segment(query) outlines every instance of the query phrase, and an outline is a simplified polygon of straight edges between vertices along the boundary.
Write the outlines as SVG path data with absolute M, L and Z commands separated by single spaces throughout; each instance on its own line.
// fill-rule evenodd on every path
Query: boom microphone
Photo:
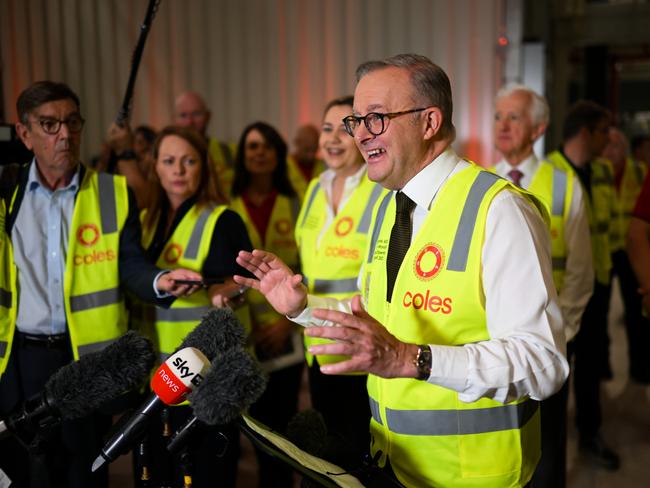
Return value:
M 213 362 L 212 368 L 208 371 L 201 385 L 188 396 L 194 414 L 188 420 L 174 435 L 168 445 L 168 450 L 173 452 L 184 444 L 185 440 L 196 427 L 198 421 L 208 425 L 221 425 L 229 423 L 234 420 L 245 410 L 259 398 L 266 388 L 266 378 L 259 365 L 244 348 L 236 348 L 217 356 Z
M 35 435 L 39 429 L 47 425 L 52 425 L 62 419 L 68 420 L 77 419 L 87 415 L 126 391 L 138 386 L 145 380 L 154 364 L 155 356 L 152 345 L 147 339 L 130 331 L 102 350 L 85 356 L 59 369 L 46 383 L 43 392 L 20 407 L 18 411 L 9 415 L 4 421 L 0 421 L 0 438 L 8 431 L 24 441 Z
M 150 396 L 107 442 L 94 462 L 92 468 L 93 473 L 106 462 L 114 461 L 119 455 L 126 453 L 144 435 L 149 420 L 155 415 L 166 405 L 173 405 L 183 402 L 190 391 L 201 383 L 210 362 L 200 350 L 190 347 L 186 347 L 170 356 L 158 369 L 153 376 L 150 385 L 153 392 Z

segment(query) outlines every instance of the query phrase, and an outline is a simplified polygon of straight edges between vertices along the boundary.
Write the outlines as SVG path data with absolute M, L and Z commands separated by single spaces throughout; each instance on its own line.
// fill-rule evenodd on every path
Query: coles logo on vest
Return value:
M 347 216 L 340 219 L 337 223 L 335 227 L 335 232 L 338 237 L 343 237 L 350 233 L 354 225 L 354 222 L 352 218 Z
M 419 280 L 424 281 L 429 281 L 439 274 L 444 264 L 444 253 L 438 244 L 428 243 L 417 253 L 414 264 L 414 271 Z M 452 312 L 452 297 L 443 297 L 432 294 L 431 290 L 426 290 L 426 293 L 406 291 L 403 297 L 402 303 L 405 308 L 412 307 L 417 310 L 423 310 L 432 313 L 439 313 L 448 314 Z
M 77 238 L 80 244 L 86 247 L 93 246 L 98 241 L 100 234 L 98 227 L 94 224 L 90 223 L 91 224 L 83 224 L 78 228 L 77 233 Z
M 109 249 L 105 251 L 99 251 L 93 248 L 92 252 L 75 254 L 73 258 L 73 262 L 75 266 L 88 265 L 92 265 L 96 263 L 100 263 L 106 261 L 112 261 L 116 259 L 116 254 L 114 250 Z M 76 233 L 76 237 L 79 244 L 84 247 L 93 247 L 99 240 L 101 234 L 97 225 L 90 223 L 79 225 Z
M 163 257 L 166 262 L 170 264 L 176 264 L 179 260 L 183 253 L 183 248 L 179 244 L 175 243 L 171 243 L 164 251 Z
M 417 253 L 414 264 L 414 270 L 417 277 L 424 282 L 432 279 L 440 273 L 444 263 L 444 254 L 441 248 L 436 244 L 432 243 L 428 243 Z

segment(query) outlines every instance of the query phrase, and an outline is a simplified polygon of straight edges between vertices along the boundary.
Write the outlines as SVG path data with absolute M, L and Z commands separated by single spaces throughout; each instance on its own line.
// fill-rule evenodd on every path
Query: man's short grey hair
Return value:
M 518 92 L 522 92 L 528 95 L 530 99 L 529 110 L 529 115 L 534 126 L 542 124 L 547 124 L 549 120 L 549 106 L 545 98 L 529 87 L 525 85 L 517 83 L 511 83 L 501 88 L 496 95 L 496 100 L 512 95 Z
M 442 135 L 453 140 L 455 136 L 455 129 L 452 122 L 453 110 L 453 105 L 450 81 L 443 69 L 424 56 L 415 54 L 400 54 L 381 60 L 369 61 L 362 64 L 356 69 L 356 77 L 358 81 L 371 72 L 391 67 L 405 69 L 409 72 L 415 98 L 413 102 L 425 107 L 434 106 L 440 109 L 443 118 L 441 130 Z

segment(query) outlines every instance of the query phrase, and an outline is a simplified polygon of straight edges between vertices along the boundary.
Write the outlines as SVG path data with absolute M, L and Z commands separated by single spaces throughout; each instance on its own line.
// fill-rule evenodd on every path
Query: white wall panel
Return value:
M 162 0 L 146 46 L 135 92 L 132 124 L 149 123 L 158 129 L 171 122 L 174 97 L 185 88 L 203 93 L 213 113 L 210 133 L 236 142 L 243 126 L 255 120 L 265 120 L 277 126 L 290 142 L 299 123 L 319 123 L 324 104 L 331 98 L 353 92 L 355 67 L 361 62 L 402 52 L 416 52 L 430 57 L 450 74 L 455 101 L 454 120 L 458 130 L 457 148 L 478 161 L 491 162 L 494 158 L 491 139 L 492 97 L 502 76 L 496 52 L 497 28 L 503 0 Z M 116 115 L 127 80 L 131 56 L 148 1 L 144 0 L 0 0 L 0 49 L 3 75 L 2 86 L 5 103 L 5 120 L 15 121 L 15 97 L 31 82 L 45 78 L 65 81 L 80 94 L 87 123 L 83 152 L 86 157 L 96 151 L 108 124 Z

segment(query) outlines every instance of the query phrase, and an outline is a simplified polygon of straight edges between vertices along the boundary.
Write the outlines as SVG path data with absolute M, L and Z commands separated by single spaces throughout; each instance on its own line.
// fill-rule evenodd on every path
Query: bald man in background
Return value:
M 224 142 L 207 135 L 207 129 L 212 115 L 204 100 L 198 93 L 191 91 L 185 91 L 178 95 L 175 101 L 174 112 L 174 123 L 182 127 L 191 127 L 198 131 L 206 140 L 208 143 L 210 157 L 215 165 L 219 178 L 219 185 L 221 190 L 228 199 L 234 173 L 235 145 Z
M 294 151 L 287 159 L 288 172 L 289 180 L 301 199 L 303 198 L 308 185 L 311 180 L 319 175 L 325 168 L 324 162 L 317 157 L 320 133 L 318 129 L 312 124 L 306 124 L 299 127 L 293 140 L 294 146 Z

